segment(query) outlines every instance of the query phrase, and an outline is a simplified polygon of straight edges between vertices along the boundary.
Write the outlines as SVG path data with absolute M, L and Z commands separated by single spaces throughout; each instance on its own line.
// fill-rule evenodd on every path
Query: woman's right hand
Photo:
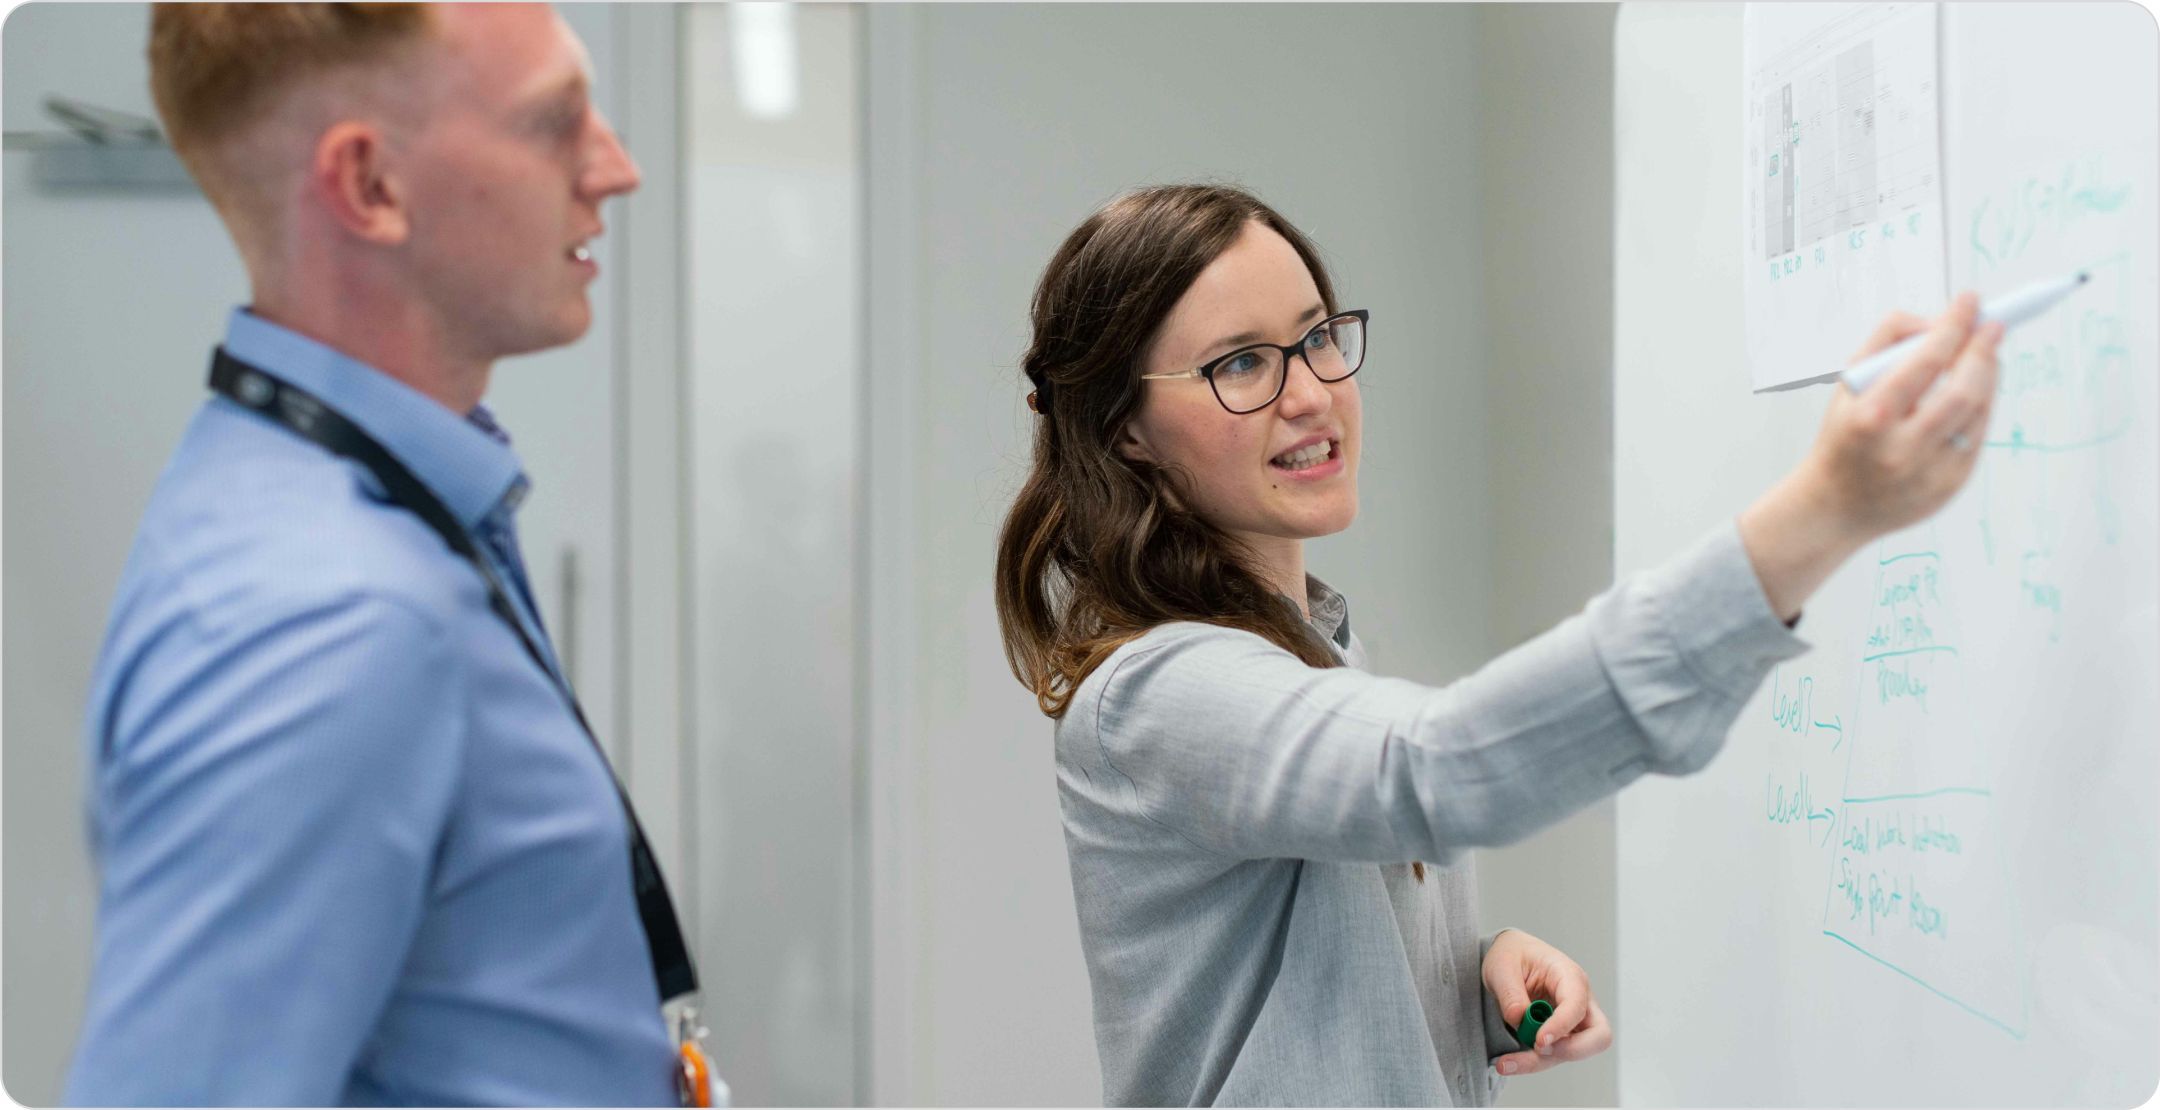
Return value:
M 1741 535 L 1769 601 L 1781 619 L 1794 620 L 1806 598 L 1851 554 L 1878 537 L 1924 520 L 1942 507 L 1966 481 L 1975 467 L 1995 394 L 2000 323 L 1976 327 L 1977 297 L 1966 291 L 1932 322 L 1899 312 L 1885 318 L 1854 358 L 1854 362 L 1924 330 L 1928 336 L 1918 351 L 1857 395 L 1839 381 L 1812 449 L 1799 466 L 1740 516 Z

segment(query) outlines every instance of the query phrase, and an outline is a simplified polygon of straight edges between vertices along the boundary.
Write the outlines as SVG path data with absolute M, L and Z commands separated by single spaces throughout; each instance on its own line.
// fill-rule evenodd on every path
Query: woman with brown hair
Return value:
M 1993 394 L 1998 326 L 1976 328 L 1969 294 L 1932 325 L 1898 314 L 1878 328 L 1868 351 L 1928 329 L 1926 349 L 1859 398 L 1839 388 L 1815 445 L 1793 472 L 1737 517 L 1664 565 L 1617 584 L 1561 625 L 1448 686 L 1368 675 L 1344 599 L 1305 571 L 1302 541 L 1344 530 L 1356 514 L 1367 312 L 1342 307 L 1311 243 L 1249 193 L 1218 186 L 1165 186 L 1128 193 L 1087 218 L 1056 252 L 1035 294 L 1025 367 L 1036 424 L 1032 467 L 998 538 L 997 604 L 1008 661 L 1055 724 L 1058 783 L 1108 1103 L 1490 1105 L 1498 1079 L 1603 1051 L 1613 1035 L 1579 966 L 1517 929 L 1479 937 L 1467 848 L 1517 841 L 1652 771 L 1677 775 L 1703 767 L 1770 666 L 1806 649 L 1790 630 L 1804 599 L 1865 542 L 1932 514 L 1968 477 Z M 1535 997 L 1556 1004 L 1532 1051 L 1518 1051 L 1509 1032 Z

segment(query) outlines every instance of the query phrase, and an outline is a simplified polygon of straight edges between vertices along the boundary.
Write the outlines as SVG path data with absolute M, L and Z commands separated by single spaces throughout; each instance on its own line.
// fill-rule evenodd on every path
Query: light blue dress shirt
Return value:
M 560 689 L 489 607 L 482 578 L 409 511 L 384 501 L 372 474 L 220 397 L 196 415 L 150 501 L 118 590 L 88 707 L 90 830 L 101 873 L 89 1007 L 66 1086 L 67 1102 L 101 1104 L 672 1104 L 674 1056 L 633 898 L 626 821 L 603 759 L 578 726 Z M 372 435 L 436 493 L 496 563 L 537 643 L 546 643 L 514 545 L 514 512 L 528 487 L 516 455 L 483 410 L 467 419 L 363 364 L 239 309 L 229 323 L 227 351 L 316 395 Z

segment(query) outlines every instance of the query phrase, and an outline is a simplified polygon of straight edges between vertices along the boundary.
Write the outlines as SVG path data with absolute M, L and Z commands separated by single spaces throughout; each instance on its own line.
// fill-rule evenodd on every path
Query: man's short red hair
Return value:
M 309 80 L 332 71 L 388 60 L 425 37 L 431 21 L 425 3 L 159 3 L 154 6 L 147 49 L 152 94 L 174 149 L 214 200 L 219 200 L 218 169 L 209 153 L 265 115 L 282 97 Z

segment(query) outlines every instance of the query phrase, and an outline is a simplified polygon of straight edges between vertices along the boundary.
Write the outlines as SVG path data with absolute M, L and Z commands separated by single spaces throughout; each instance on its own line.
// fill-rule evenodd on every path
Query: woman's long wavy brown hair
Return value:
M 1303 259 L 1330 314 L 1338 308 L 1330 280 L 1312 244 L 1280 215 L 1246 191 L 1216 184 L 1148 187 L 1122 195 L 1091 215 L 1065 239 L 1042 277 L 1030 309 L 1034 337 L 1022 363 L 1037 412 L 1031 469 L 998 535 L 995 600 L 1008 664 L 1048 716 L 1061 718 L 1079 684 L 1118 647 L 1163 622 L 1196 621 L 1252 631 L 1318 668 L 1338 662 L 1290 604 L 1265 583 L 1241 543 L 1182 507 L 1169 469 L 1126 458 L 1117 445 L 1143 394 L 1138 376 L 1159 328 L 1194 280 L 1255 221 L 1283 236 Z

